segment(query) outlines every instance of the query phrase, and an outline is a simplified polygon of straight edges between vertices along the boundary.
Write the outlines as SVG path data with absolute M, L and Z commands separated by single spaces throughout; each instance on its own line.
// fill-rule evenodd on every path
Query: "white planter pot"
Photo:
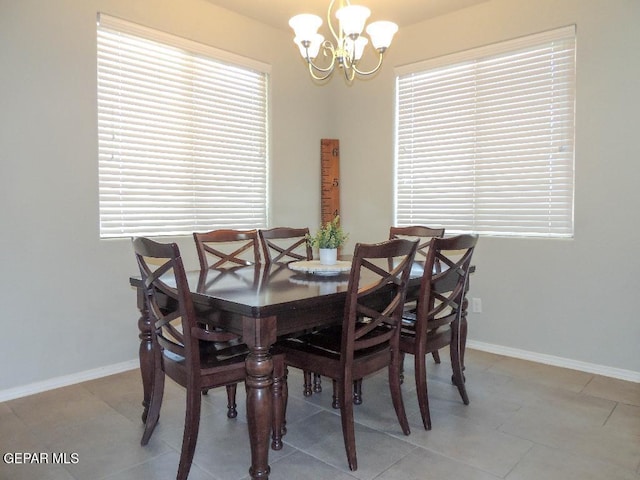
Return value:
M 319 251 L 320 260 L 320 264 L 327 265 L 333 265 L 337 263 L 337 248 L 320 248 Z

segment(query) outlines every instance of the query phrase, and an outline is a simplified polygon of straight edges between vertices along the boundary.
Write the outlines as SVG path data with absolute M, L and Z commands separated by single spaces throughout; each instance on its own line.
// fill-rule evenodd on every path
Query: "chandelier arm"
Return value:
M 324 55 L 327 55 L 327 50 L 331 58 L 331 62 L 328 67 L 321 67 L 315 64 L 311 59 L 308 52 L 308 47 L 306 50 L 306 60 L 309 65 L 310 70 L 312 68 L 317 71 L 330 74 L 335 68 L 336 57 L 335 50 L 333 46 L 329 41 L 325 41 L 322 46 Z
M 308 68 L 310 76 L 315 80 L 321 81 L 325 80 L 331 76 L 333 72 L 333 68 L 326 71 L 327 72 L 323 75 L 316 75 L 314 72 L 315 65 L 313 65 L 310 61 L 308 64 Z
M 355 77 L 355 71 L 352 65 L 351 67 L 346 67 L 343 69 L 345 78 L 348 83 L 352 83 Z
M 340 30 L 340 35 L 336 34 L 336 32 L 333 26 L 331 19 L 331 13 L 335 3 L 335 0 L 331 0 L 331 1 L 328 8 L 327 15 L 327 24 L 331 33 L 338 44 L 340 44 L 341 39 L 342 35 L 342 33 Z
M 351 65 L 351 67 L 354 71 L 356 73 L 363 76 L 371 75 L 377 72 L 381 67 L 383 60 L 383 51 L 379 51 L 379 57 L 378 64 L 372 70 L 366 71 L 362 71 L 357 68 L 355 64 L 355 63 Z

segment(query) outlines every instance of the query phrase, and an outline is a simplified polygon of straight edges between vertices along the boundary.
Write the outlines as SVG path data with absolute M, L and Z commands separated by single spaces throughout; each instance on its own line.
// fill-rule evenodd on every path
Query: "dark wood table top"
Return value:
M 201 318 L 207 317 L 207 310 L 222 312 L 222 318 L 218 317 L 215 322 L 240 334 L 237 320 L 241 317 L 263 318 L 271 316 L 278 316 L 278 335 L 299 331 L 327 323 L 327 316 L 335 316 L 337 321 L 341 318 L 349 276 L 348 272 L 329 276 L 292 271 L 286 264 L 258 264 L 250 266 L 245 266 L 221 270 L 212 269 L 187 271 L 187 278 L 193 294 L 193 300 Z M 408 298 L 414 298 L 417 294 L 423 271 L 420 264 L 416 263 L 412 273 Z M 130 280 L 131 286 L 140 287 L 140 279 L 133 276 Z

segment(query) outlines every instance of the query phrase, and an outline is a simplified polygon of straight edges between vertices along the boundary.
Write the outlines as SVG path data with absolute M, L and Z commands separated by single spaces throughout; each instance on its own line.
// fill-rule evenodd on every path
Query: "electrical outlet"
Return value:
M 472 298 L 472 312 L 475 313 L 482 313 L 482 302 L 481 298 Z

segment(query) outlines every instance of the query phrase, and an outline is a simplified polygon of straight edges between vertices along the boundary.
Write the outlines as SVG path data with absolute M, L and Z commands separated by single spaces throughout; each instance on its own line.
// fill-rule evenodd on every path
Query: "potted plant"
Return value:
M 307 235 L 307 242 L 312 247 L 317 247 L 319 250 L 321 264 L 330 265 L 337 263 L 337 249 L 343 245 L 348 237 L 341 228 L 339 221 L 339 214 L 332 220 L 321 227 L 315 235 Z

